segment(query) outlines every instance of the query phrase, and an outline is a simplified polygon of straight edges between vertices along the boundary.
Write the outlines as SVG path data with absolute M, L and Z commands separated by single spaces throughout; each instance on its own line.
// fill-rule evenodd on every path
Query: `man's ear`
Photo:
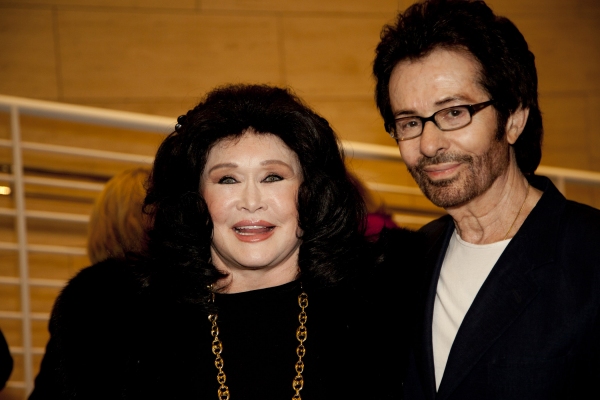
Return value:
M 506 137 L 509 144 L 512 145 L 516 142 L 520 135 L 523 131 L 528 119 L 529 112 L 529 108 L 520 108 L 519 108 L 509 116 L 506 125 Z

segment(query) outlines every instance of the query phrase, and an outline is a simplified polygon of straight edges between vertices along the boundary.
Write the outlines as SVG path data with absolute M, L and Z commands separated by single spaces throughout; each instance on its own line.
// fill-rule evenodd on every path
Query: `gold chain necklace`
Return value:
M 296 337 L 299 343 L 296 351 L 298 359 L 295 365 L 296 376 L 293 378 L 292 387 L 295 392 L 291 400 L 301 400 L 300 392 L 303 388 L 304 382 L 303 378 L 304 364 L 303 358 L 306 352 L 304 344 L 307 338 L 307 327 L 306 329 L 307 314 L 305 310 L 308 306 L 308 294 L 303 291 L 298 297 L 298 303 L 301 309 L 298 318 L 300 324 L 296 331 Z M 211 336 L 213 337 L 212 346 L 212 351 L 215 356 L 215 365 L 218 371 L 217 376 L 217 381 L 220 386 L 218 390 L 218 400 L 229 400 L 230 396 L 229 388 L 225 384 L 226 380 L 226 376 L 224 372 L 224 362 L 221 354 L 223 349 L 223 345 L 219 338 L 219 329 L 217 323 L 218 314 L 214 314 L 209 314 L 208 318 L 211 323 Z M 211 284 L 210 289 L 212 293 L 211 300 L 214 304 L 215 296 Z

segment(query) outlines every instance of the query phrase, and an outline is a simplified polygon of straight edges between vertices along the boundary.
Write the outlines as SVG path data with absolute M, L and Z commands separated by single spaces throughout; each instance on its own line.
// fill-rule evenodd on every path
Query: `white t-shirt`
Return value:
M 463 241 L 455 230 L 450 241 L 441 270 L 438 282 L 434 307 L 432 326 L 433 353 L 435 370 L 436 388 L 439 388 L 453 341 L 462 322 L 477 293 L 500 256 L 510 241 L 509 239 L 490 244 L 481 245 L 473 244 Z

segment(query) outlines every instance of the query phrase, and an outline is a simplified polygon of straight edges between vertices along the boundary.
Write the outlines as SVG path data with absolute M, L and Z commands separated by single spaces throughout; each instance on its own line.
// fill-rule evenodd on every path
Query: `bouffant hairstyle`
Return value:
M 96 200 L 92 209 L 88 230 L 87 249 L 89 259 L 93 264 L 109 258 L 118 258 L 123 259 L 130 255 L 135 254 L 139 255 L 144 254 L 148 243 L 148 232 L 150 225 L 150 217 L 143 212 L 144 199 L 146 194 L 145 185 L 150 173 L 150 168 L 140 167 L 125 170 L 115 175 L 109 180 Z
M 389 82 L 392 71 L 397 64 L 404 60 L 415 60 L 426 56 L 438 48 L 467 52 L 480 64 L 480 85 L 495 102 L 494 106 L 498 113 L 498 134 L 502 138 L 507 120 L 511 114 L 520 108 L 529 108 L 529 116 L 523 132 L 513 146 L 518 166 L 524 174 L 532 174 L 540 164 L 543 130 L 541 114 L 538 103 L 538 81 L 534 58 L 522 34 L 509 19 L 494 14 L 484 1 L 470 0 L 427 0 L 412 5 L 397 16 L 395 24 L 383 26 L 381 40 L 377 47 L 373 70 L 376 81 L 375 97 L 378 108 L 383 118 L 386 131 L 391 132 L 394 128 L 394 117 L 390 105 Z
M 362 255 L 364 242 L 362 232 L 365 213 L 363 200 L 347 174 L 342 149 L 334 132 L 327 121 L 312 110 L 288 89 L 264 85 L 237 84 L 219 87 L 213 90 L 195 107 L 179 118 L 175 130 L 163 142 L 157 151 L 145 202 L 147 211 L 153 215 L 154 225 L 150 237 L 150 252 L 158 268 L 169 268 L 172 273 L 177 270 L 195 274 L 193 279 L 178 281 L 178 285 L 194 282 L 195 287 L 186 288 L 197 294 L 206 293 L 207 287 L 223 276 L 211 263 L 210 249 L 213 227 L 209 210 L 199 190 L 200 179 L 210 151 L 220 141 L 238 138 L 250 130 L 255 134 L 271 134 L 281 139 L 298 157 L 303 177 L 297 196 L 298 220 L 302 233 L 299 254 L 299 278 L 306 284 L 330 285 L 335 283 L 348 273 L 349 263 Z

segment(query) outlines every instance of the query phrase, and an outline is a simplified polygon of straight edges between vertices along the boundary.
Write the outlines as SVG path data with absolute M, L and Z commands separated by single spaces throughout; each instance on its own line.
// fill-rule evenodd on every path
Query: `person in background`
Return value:
M 148 239 L 147 233 L 150 227 L 150 218 L 143 210 L 143 204 L 146 192 L 145 186 L 150 174 L 150 168 L 144 167 L 138 167 L 122 171 L 113 176 L 107 183 L 95 202 L 90 217 L 88 228 L 87 250 L 90 261 L 94 264 L 109 258 L 124 258 L 129 254 L 141 254 L 146 250 Z
M 363 181 L 353 172 L 349 170 L 349 177 L 354 183 L 361 194 L 365 202 L 367 211 L 367 215 L 365 235 L 373 240 L 377 240 L 384 229 L 388 230 L 391 229 L 398 228 L 398 225 L 394 221 L 390 212 L 386 209 L 386 205 L 382 202 L 378 202 Z
M 397 397 L 407 358 L 405 333 L 411 309 L 409 301 L 412 282 L 403 274 L 413 272 L 421 237 L 413 231 L 394 232 L 408 251 L 401 262 L 380 252 L 380 245 L 364 238 L 365 208 L 361 195 L 347 173 L 339 141 L 327 121 L 313 111 L 289 90 L 265 85 L 228 85 L 212 90 L 197 106 L 179 118 L 175 130 L 162 142 L 155 159 L 144 204 L 153 222 L 146 256 L 138 259 L 109 259 L 82 270 L 67 285 L 57 299 L 50 321 L 51 336 L 31 399 L 149 399 L 319 399 L 351 398 L 388 399 Z
M 422 322 L 417 325 L 410 366 L 403 390 L 407 400 L 420 399 L 580 399 L 593 397 L 600 374 L 600 210 L 565 199 L 548 178 L 534 174 L 542 156 L 542 118 L 538 102 L 536 65 L 525 38 L 509 19 L 495 15 L 484 1 L 454 0 L 424 0 L 401 12 L 393 25 L 384 26 L 372 70 L 376 78 L 376 101 L 387 131 L 395 139 L 405 164 L 427 198 L 449 214 L 422 227 L 429 244 L 425 256 L 430 282 L 422 312 Z M 573 117 L 564 112 L 560 117 L 566 120 Z
M 6 384 L 9 379 L 12 372 L 14 363 L 8 344 L 2 331 L 0 329 L 0 392 L 6 385 Z
M 147 167 L 136 167 L 121 171 L 108 180 L 103 189 L 95 201 L 90 214 L 90 219 L 88 227 L 87 248 L 88 258 L 93 265 L 109 259 L 117 259 L 138 258 L 145 254 L 148 246 L 148 233 L 151 227 L 151 217 L 143 210 L 147 183 L 151 169 Z M 52 347 L 53 342 L 48 342 L 47 350 L 40 367 L 41 372 L 36 379 L 36 385 L 40 384 L 41 392 L 36 388 L 29 398 L 47 398 L 58 394 L 51 389 L 51 385 L 58 384 L 53 374 L 58 362 Z M 52 336 L 53 326 L 51 320 L 49 328 Z M 54 308 L 58 307 L 55 302 Z

